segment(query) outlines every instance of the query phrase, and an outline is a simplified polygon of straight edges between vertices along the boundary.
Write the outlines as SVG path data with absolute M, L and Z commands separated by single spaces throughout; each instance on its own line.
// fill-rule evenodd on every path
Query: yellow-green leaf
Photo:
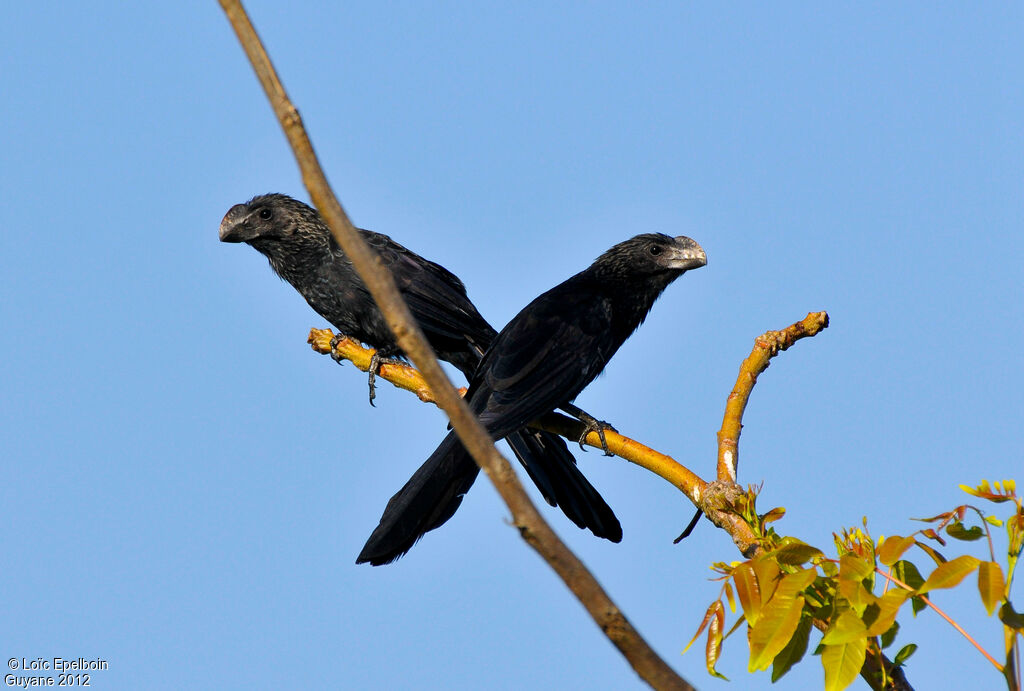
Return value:
M 898 622 L 893 622 L 892 626 L 885 632 L 881 635 L 880 644 L 882 649 L 888 648 L 894 641 L 896 636 L 898 633 L 900 626 Z
M 877 551 L 877 555 L 881 563 L 887 566 L 891 566 L 913 545 L 915 541 L 913 537 L 894 536 L 888 536 Z
M 999 615 L 1000 620 L 1007 626 L 1015 630 L 1019 633 L 1024 633 L 1024 615 L 1015 611 L 1007 600 L 1000 608 Z
M 761 604 L 761 596 L 757 578 L 750 561 L 739 565 L 733 570 L 732 575 L 735 583 L 737 596 L 748 624 L 754 625 L 760 616 Z
M 733 592 L 733 588 L 728 581 L 725 581 L 723 587 L 731 612 L 736 613 L 736 600 Z
M 851 554 L 843 554 L 840 558 L 840 565 L 839 580 L 845 580 L 859 582 L 863 580 L 873 572 L 873 564 L 867 559 Z
M 762 522 L 765 524 L 779 520 L 785 515 L 785 508 L 781 507 L 775 507 L 761 517 Z
M 781 575 L 781 571 L 777 563 L 769 556 L 765 556 L 752 560 L 752 566 L 757 577 L 757 581 L 760 592 L 762 606 L 770 600 L 778 584 Z
M 915 541 L 915 544 L 928 554 L 938 566 L 939 565 L 946 563 L 947 559 L 939 552 L 929 545 L 919 541 Z
M 840 613 L 838 617 L 833 621 L 822 639 L 822 643 L 828 646 L 845 644 L 856 639 L 866 637 L 867 627 L 858 615 L 852 611 L 847 610 Z
M 825 645 L 821 657 L 825 673 L 825 691 L 841 691 L 850 686 L 857 677 L 863 665 L 866 655 L 867 638 L 859 638 L 842 645 Z
M 935 589 L 949 588 L 954 587 L 979 566 L 981 560 L 969 555 L 963 555 L 941 565 L 936 568 L 922 586 L 918 589 L 917 594 L 923 594 Z
M 800 620 L 796 629 L 787 644 L 773 660 L 772 671 L 772 683 L 776 682 L 794 665 L 801 660 L 807 650 L 810 632 L 812 628 L 812 620 L 810 616 L 803 616 Z
M 956 539 L 964 541 L 974 541 L 984 537 L 984 530 L 979 526 L 973 526 L 968 528 L 960 521 L 955 521 L 946 527 L 947 534 Z
M 899 588 L 887 592 L 876 600 L 875 604 L 878 608 L 877 616 L 868 625 L 866 636 L 879 636 L 885 634 L 892 626 L 901 606 L 912 593 Z
M 911 588 L 916 589 L 924 583 L 924 580 L 917 568 L 913 563 L 906 560 L 899 560 L 893 566 L 893 576 Z
M 900 666 L 917 650 L 917 644 L 909 643 L 900 649 L 894 658 L 894 665 Z
M 838 592 L 840 596 L 846 599 L 851 607 L 856 611 L 858 615 L 863 615 L 866 606 L 873 604 L 876 598 L 864 584 L 863 581 L 855 580 L 838 580 Z
M 750 656 L 748 668 L 751 672 L 767 669 L 774 659 L 786 646 L 794 634 L 800 621 L 804 600 L 801 595 L 793 598 L 781 597 L 777 595 L 762 612 L 762 615 L 756 626 L 752 627 L 750 641 Z
M 823 552 L 817 548 L 802 542 L 794 542 L 780 547 L 774 554 L 778 562 L 787 565 L 800 565 L 805 563 L 816 557 L 823 555 Z
M 986 561 L 979 564 L 978 579 L 978 586 L 982 601 L 990 617 L 1005 595 L 1005 579 L 1000 564 L 996 562 Z

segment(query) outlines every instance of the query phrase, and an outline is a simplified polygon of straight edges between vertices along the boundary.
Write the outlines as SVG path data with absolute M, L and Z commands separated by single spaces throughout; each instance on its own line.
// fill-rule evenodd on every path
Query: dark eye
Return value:
M 273 215 L 271 209 L 265 207 L 260 209 L 258 213 L 258 217 L 263 220 L 267 220 L 271 219 L 272 215 Z
M 660 245 L 653 245 L 649 247 L 649 253 L 654 256 L 657 256 L 661 254 L 663 249 Z

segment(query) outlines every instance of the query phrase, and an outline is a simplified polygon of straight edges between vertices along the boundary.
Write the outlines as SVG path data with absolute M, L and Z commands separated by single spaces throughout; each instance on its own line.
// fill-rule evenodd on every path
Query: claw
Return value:
M 605 435 L 605 430 L 617 431 L 612 425 L 604 421 L 600 421 L 584 412 L 581 420 L 586 426 L 584 431 L 578 441 L 581 449 L 585 451 L 584 442 L 589 433 L 594 432 L 598 434 L 605 456 L 613 456 L 608 447 Z
M 371 406 L 375 407 L 374 400 L 376 396 L 375 381 L 383 364 L 400 364 L 401 360 L 394 355 L 394 351 L 377 348 L 371 357 L 368 370 L 369 400 Z
M 337 352 L 337 345 L 346 337 L 340 333 L 333 336 L 330 341 L 331 355 L 332 359 L 340 365 L 343 364 L 344 357 L 343 359 Z
M 598 420 L 578 407 L 571 403 L 567 403 L 560 406 L 561 409 L 582 422 L 586 427 L 578 442 L 583 451 L 587 450 L 584 446 L 585 439 L 590 432 L 597 432 L 605 455 L 610 456 L 615 455 L 610 452 L 608 447 L 604 432 L 606 430 L 617 431 L 612 425 L 606 422 Z
M 369 402 L 372 407 L 375 407 L 374 400 L 376 396 L 375 385 L 376 374 L 379 370 L 382 363 L 386 358 L 379 357 L 378 351 L 375 351 L 371 357 L 369 368 L 369 375 L 368 379 L 369 391 Z

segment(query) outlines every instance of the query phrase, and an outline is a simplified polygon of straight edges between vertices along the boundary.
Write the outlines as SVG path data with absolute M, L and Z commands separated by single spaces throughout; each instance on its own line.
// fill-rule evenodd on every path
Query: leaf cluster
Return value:
M 834 534 L 835 558 L 795 538 L 779 536 L 768 524 L 782 516 L 781 508 L 759 516 L 754 508 L 756 491 L 751 488 L 733 508 L 758 536 L 759 553 L 747 561 L 714 564 L 723 588 L 717 600 L 711 603 L 689 647 L 707 630 L 705 656 L 708 673 L 725 679 L 716 668 L 724 640 L 746 622 L 750 672 L 772 669 L 772 682 L 779 679 L 807 654 L 812 628 L 823 632 L 813 654 L 821 656 L 826 690 L 835 691 L 848 687 L 863 670 L 868 656 L 877 656 L 880 673 L 867 680 L 874 688 L 892 688 L 892 668 L 882 663 L 882 651 L 893 644 L 899 631 L 898 615 L 908 601 L 913 615 L 929 607 L 961 631 L 1004 676 L 1009 689 L 1020 690 L 1019 661 L 1020 638 L 1024 635 L 1024 616 L 1014 609 L 1009 599 L 1012 578 L 1024 541 L 1024 510 L 1012 480 L 990 486 L 986 481 L 977 487 L 960 487 L 973 496 L 997 504 L 1013 502 L 1013 513 L 1001 520 L 967 504 L 922 520 L 930 526 L 909 535 L 873 539 L 865 526 Z M 956 587 L 975 571 L 981 603 L 989 615 L 997 612 L 1004 629 L 1004 662 L 1000 662 L 987 653 L 928 599 L 928 592 Z M 944 536 L 966 543 L 988 539 L 988 560 L 965 554 L 949 560 L 939 549 L 948 546 Z M 1005 527 L 1008 540 L 1006 569 L 996 560 L 991 528 Z M 928 575 L 905 555 L 914 547 L 931 560 Z M 917 648 L 908 642 L 893 656 L 893 666 L 902 666 Z M 726 602 L 732 613 L 741 608 L 742 616 L 726 631 Z

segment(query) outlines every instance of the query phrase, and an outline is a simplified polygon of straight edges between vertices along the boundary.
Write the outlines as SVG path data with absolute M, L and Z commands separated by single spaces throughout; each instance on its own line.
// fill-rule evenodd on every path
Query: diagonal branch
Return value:
M 657 689 L 692 689 L 653 650 L 632 626 L 582 563 L 559 539 L 533 506 L 507 461 L 498 453 L 490 437 L 469 410 L 449 381 L 399 293 L 390 274 L 357 233 L 328 184 L 297 110 L 290 101 L 263 46 L 239 0 L 219 0 L 267 95 L 298 162 L 305 186 L 336 240 L 348 256 L 384 315 L 400 347 L 421 372 L 465 447 L 491 480 L 509 508 L 522 536 L 554 569 L 585 607 L 599 626 L 645 681 Z

